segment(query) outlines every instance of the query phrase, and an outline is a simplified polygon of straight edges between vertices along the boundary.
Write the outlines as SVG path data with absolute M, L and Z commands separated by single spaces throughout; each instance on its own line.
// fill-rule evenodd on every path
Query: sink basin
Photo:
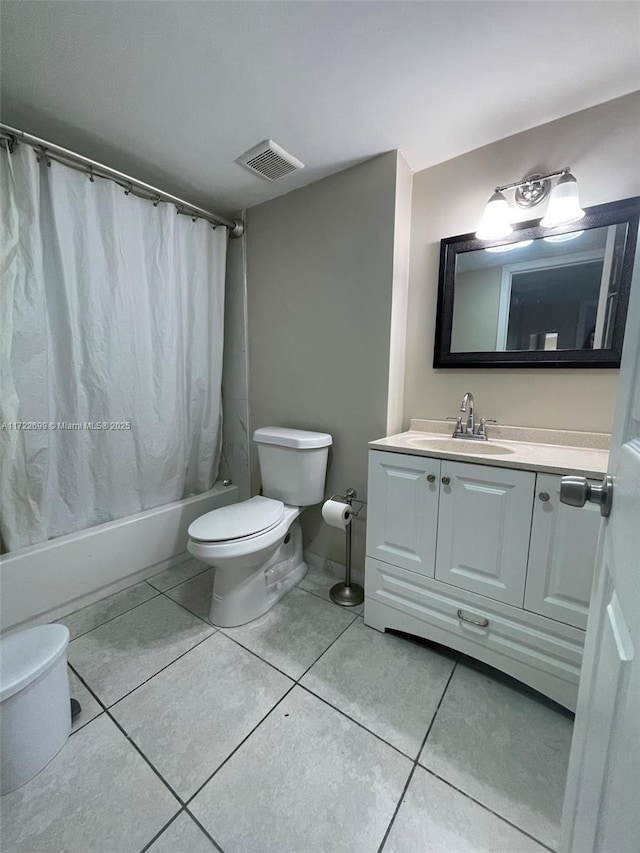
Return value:
M 423 438 L 417 437 L 407 439 L 408 443 L 417 448 L 425 450 L 461 453 L 477 455 L 505 455 L 514 453 L 514 450 L 499 444 L 494 443 L 490 440 L 484 441 L 477 441 L 465 439 L 455 439 L 450 437 L 436 438 Z

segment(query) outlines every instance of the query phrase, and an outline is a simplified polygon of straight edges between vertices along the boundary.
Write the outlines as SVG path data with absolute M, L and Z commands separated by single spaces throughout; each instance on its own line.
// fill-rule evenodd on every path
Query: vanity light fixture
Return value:
M 547 213 L 540 223 L 541 227 L 553 227 L 567 225 L 580 219 L 585 215 L 579 203 L 577 182 L 569 167 L 543 175 L 533 174 L 520 181 L 497 187 L 488 202 L 475 235 L 478 239 L 485 240 L 501 239 L 510 235 L 513 231 L 510 221 L 509 208 L 504 192 L 513 188 L 515 205 L 527 209 L 537 206 L 550 195 L 549 207 Z M 556 177 L 560 179 L 551 190 L 551 179 Z

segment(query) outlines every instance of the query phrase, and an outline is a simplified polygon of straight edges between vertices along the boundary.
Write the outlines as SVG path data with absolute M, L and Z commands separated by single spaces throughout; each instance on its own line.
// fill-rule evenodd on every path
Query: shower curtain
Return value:
M 174 207 L 125 195 L 121 187 L 54 162 L 47 166 L 28 145 L 18 145 L 12 154 L 0 148 L 0 183 L 2 234 L 0 252 L 0 536 L 10 551 L 208 490 L 217 476 L 221 447 L 221 390 L 226 229 L 177 215 Z

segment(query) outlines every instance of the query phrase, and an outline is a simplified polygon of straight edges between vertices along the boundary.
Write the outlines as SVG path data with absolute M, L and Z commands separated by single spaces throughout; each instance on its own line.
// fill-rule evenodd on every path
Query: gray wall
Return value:
M 330 432 L 335 440 L 330 453 L 326 492 L 327 496 L 354 486 L 361 497 L 366 497 L 367 441 L 384 436 L 387 428 L 395 229 L 397 155 L 394 151 L 247 211 L 247 272 L 251 430 L 268 424 Z M 344 533 L 322 523 L 319 506 L 305 509 L 302 520 L 306 549 L 344 563 Z M 354 568 L 362 567 L 364 551 L 364 518 L 353 522 Z M 255 452 L 252 447 L 253 492 L 259 491 L 259 475 Z M 403 343 L 405 330 L 400 328 L 393 337 Z
M 479 414 L 509 424 L 601 431 L 611 430 L 617 382 L 617 370 L 474 370 L 458 369 L 434 370 L 432 366 L 440 242 L 442 238 L 474 231 L 485 205 L 495 186 L 513 181 L 537 171 L 542 172 L 569 165 L 578 179 L 583 207 L 640 195 L 640 93 L 635 93 L 505 139 L 414 175 L 404 414 L 405 427 L 411 417 L 441 418 L 456 414 L 464 391 L 474 392 Z M 522 220 L 543 215 L 517 209 Z

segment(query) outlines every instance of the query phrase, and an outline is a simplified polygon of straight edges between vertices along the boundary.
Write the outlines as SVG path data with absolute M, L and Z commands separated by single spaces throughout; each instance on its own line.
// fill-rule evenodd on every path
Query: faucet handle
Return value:
M 478 436 L 482 436 L 486 437 L 487 433 L 486 432 L 486 424 L 491 423 L 497 423 L 496 419 L 491 419 L 481 418 L 477 433 Z
M 464 433 L 462 422 L 462 417 L 460 416 L 457 417 L 449 416 L 445 419 L 450 420 L 455 420 L 456 423 L 453 434 L 454 437 L 460 435 Z

